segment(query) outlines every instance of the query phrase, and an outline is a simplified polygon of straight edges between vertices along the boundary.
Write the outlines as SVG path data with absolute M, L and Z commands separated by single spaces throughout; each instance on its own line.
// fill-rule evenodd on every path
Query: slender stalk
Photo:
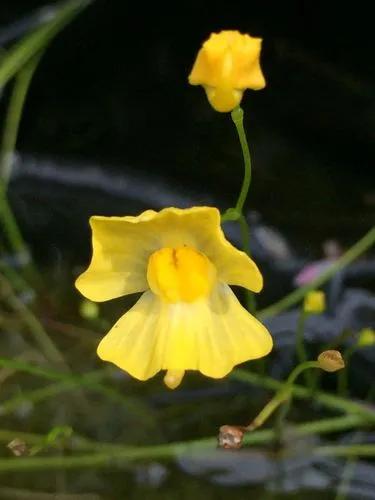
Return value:
M 91 0 L 68 0 L 56 11 L 51 20 L 47 21 L 46 24 L 38 28 L 25 36 L 7 52 L 6 56 L 1 60 L 0 69 L 0 86 L 4 86 L 24 65 L 28 61 L 49 43 L 51 39 L 59 33 L 77 14 L 91 3 Z
M 231 220 L 239 220 L 243 250 L 251 257 L 250 242 L 250 232 L 248 224 L 244 215 L 243 210 L 249 190 L 251 182 L 251 158 L 243 122 L 244 113 L 241 107 L 237 106 L 231 113 L 231 117 L 237 131 L 241 147 L 244 164 L 244 172 L 242 184 L 235 208 L 230 208 L 222 216 L 222 222 Z M 255 315 L 256 306 L 254 294 L 246 289 L 246 301 L 248 310 Z
M 352 444 L 348 445 L 330 445 L 318 447 L 312 450 L 313 454 L 326 457 L 330 456 L 339 457 L 375 457 L 375 444 Z
M 355 244 L 324 272 L 308 284 L 301 287 L 291 293 L 276 303 L 264 309 L 257 314 L 257 317 L 262 320 L 276 315 L 301 301 L 308 292 L 316 289 L 328 281 L 338 272 L 345 268 L 349 264 L 369 249 L 375 242 L 375 226 L 370 231 Z
M 64 358 L 47 333 L 37 318 L 25 304 L 18 298 L 8 280 L 0 272 L 0 288 L 7 303 L 12 310 L 19 315 L 24 324 L 27 326 L 35 341 L 44 354 L 47 360 L 66 370 L 67 368 Z
M 173 459 L 177 456 L 199 452 L 216 448 L 216 438 L 206 438 L 193 441 L 168 443 L 163 445 L 150 446 L 130 447 L 108 443 L 99 443 L 91 441 L 83 437 L 73 435 L 70 440 L 75 450 L 86 451 L 92 450 L 93 453 L 83 455 L 63 456 L 42 456 L 5 459 L 0 459 L 0 472 L 28 470 L 46 470 L 107 467 L 121 466 L 133 461 L 148 459 Z M 345 416 L 305 423 L 293 427 L 293 435 L 299 437 L 319 433 L 319 434 L 337 432 L 367 424 L 360 416 L 349 415 Z M 0 430 L 0 441 L 7 442 L 17 437 L 23 440 L 28 444 L 38 445 L 45 442 L 45 436 L 33 434 L 20 433 L 16 431 Z M 244 443 L 251 445 L 271 443 L 277 434 L 271 429 L 252 432 L 244 437 Z M 321 447 L 311 453 L 334 456 L 336 449 L 339 456 L 353 455 L 353 449 L 331 446 L 329 447 Z M 359 454 L 363 453 L 370 457 L 370 449 L 352 445 L 356 447 L 355 451 Z
M 32 364 L 10 359 L 0 358 L 0 367 L 4 367 L 23 372 L 39 377 L 60 382 L 59 387 L 56 386 L 50 389 L 52 395 L 55 392 L 64 391 L 70 388 L 79 387 L 85 387 L 104 396 L 109 399 L 125 406 L 128 411 L 132 411 L 135 414 L 144 415 L 144 409 L 136 399 L 128 396 L 125 396 L 110 387 L 108 387 L 100 381 L 108 375 L 107 369 L 93 371 L 82 375 L 72 374 L 47 368 Z M 49 391 L 45 387 L 45 392 L 40 389 L 36 389 L 36 395 L 32 396 L 38 400 L 42 400 L 50 396 Z M 12 408 L 13 405 L 17 405 L 17 402 L 10 400 L 3 405 L 8 405 Z M 0 415 L 1 413 L 1 404 L 0 406 Z
M 313 391 L 308 388 L 296 385 L 292 383 L 291 390 L 294 397 L 301 399 L 307 399 L 312 398 L 317 402 L 329 408 L 348 413 L 361 416 L 371 422 L 375 423 L 375 411 L 365 404 L 342 398 L 320 391 Z M 272 390 L 278 390 L 284 387 L 285 383 L 276 380 L 270 377 L 263 376 L 243 370 L 237 369 L 231 373 L 230 377 L 239 381 L 256 385 Z
M 3 226 L 8 241 L 13 252 L 25 260 L 25 273 L 35 280 L 37 275 L 31 264 L 31 260 L 27 246 L 20 231 L 14 214 L 9 203 L 6 191 L 11 174 L 12 162 L 16 144 L 21 117 L 27 93 L 34 73 L 41 57 L 41 53 L 38 53 L 21 68 L 17 74 L 7 111 L 3 133 L 1 146 L 0 165 L 0 219 Z
M 298 361 L 300 363 L 304 363 L 307 359 L 307 354 L 305 349 L 304 340 L 304 334 L 306 319 L 306 314 L 303 308 L 301 308 L 300 313 L 298 319 L 296 333 L 296 349 Z
M 250 230 L 248 224 L 244 215 L 240 215 L 239 222 L 241 231 L 242 241 L 243 250 L 251 257 L 250 242 Z M 246 305 L 250 313 L 255 314 L 256 310 L 256 302 L 254 293 L 247 289 L 245 289 Z
M 0 162 L 0 176 L 6 187 L 10 178 L 12 158 L 15 150 L 19 127 L 26 97 L 31 81 L 40 59 L 42 53 L 37 53 L 34 57 L 29 60 L 19 71 L 16 77 L 12 93 L 10 99 L 5 118 L 5 125 L 2 138 Z
M 231 117 L 237 131 L 240 143 L 243 156 L 244 164 L 244 173 L 243 180 L 239 196 L 238 197 L 235 208 L 239 214 L 243 214 L 243 208 L 247 197 L 251 182 L 251 158 L 247 140 L 246 134 L 243 123 L 243 119 L 244 113 L 241 107 L 237 106 L 231 113 Z
M 309 314 L 305 312 L 302 306 L 299 316 L 297 324 L 296 337 L 296 349 L 298 362 L 301 363 L 305 362 L 308 359 L 305 347 L 305 339 L 304 337 L 306 320 Z M 309 388 L 313 388 L 313 380 L 311 372 L 307 371 L 304 374 L 304 379 L 306 384 Z
M 297 377 L 306 370 L 312 368 L 320 368 L 318 361 L 305 361 L 293 369 L 285 383 L 283 383 L 275 395 L 265 406 L 260 412 L 250 423 L 246 428 L 247 431 L 251 431 L 263 425 L 267 419 L 271 416 L 282 403 L 287 402 L 289 407 L 293 394 L 293 384 Z
M 337 391 L 339 396 L 344 397 L 348 396 L 348 380 L 349 364 L 352 356 L 358 347 L 357 343 L 347 348 L 344 352 L 344 356 L 345 364 L 348 368 L 345 370 L 341 370 L 341 373 L 338 374 L 338 384 Z

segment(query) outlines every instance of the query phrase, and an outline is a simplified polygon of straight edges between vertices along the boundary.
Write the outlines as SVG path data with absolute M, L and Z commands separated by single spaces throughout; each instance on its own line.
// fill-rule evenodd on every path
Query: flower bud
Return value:
M 255 90 L 264 89 L 265 83 L 259 61 L 262 40 L 246 34 L 242 34 L 237 31 L 222 31 L 218 33 L 213 33 L 208 40 L 204 42 L 198 54 L 192 70 L 189 76 L 189 83 L 193 85 L 202 85 L 205 89 L 209 102 L 216 111 L 223 112 L 230 112 L 240 104 L 244 91 L 248 88 Z
M 314 290 L 307 293 L 304 299 L 303 307 L 304 313 L 315 314 L 323 313 L 326 307 L 325 299 L 325 295 L 323 291 Z
M 336 350 L 328 350 L 324 351 L 319 355 L 317 360 L 321 369 L 327 372 L 334 372 L 344 368 L 345 367 L 345 363 L 340 352 Z
M 81 303 L 79 307 L 79 312 L 82 318 L 89 320 L 93 320 L 98 318 L 99 314 L 99 305 L 94 302 L 84 299 Z
M 219 430 L 218 443 L 220 447 L 227 449 L 237 449 L 241 448 L 244 434 L 244 429 L 240 427 L 233 426 L 227 425 L 222 425 Z
M 375 344 L 375 330 L 371 328 L 363 328 L 359 333 L 359 335 L 357 345 L 360 347 L 366 347 L 371 346 Z

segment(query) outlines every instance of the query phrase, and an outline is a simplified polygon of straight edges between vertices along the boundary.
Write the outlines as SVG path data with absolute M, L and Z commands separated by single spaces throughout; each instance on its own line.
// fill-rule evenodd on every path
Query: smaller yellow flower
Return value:
M 189 83 L 193 85 L 200 85 L 204 86 L 209 102 L 216 111 L 223 112 L 230 112 L 240 104 L 244 92 L 247 88 L 258 90 L 265 87 L 265 81 L 259 62 L 262 39 L 252 37 L 246 34 L 242 34 L 237 31 L 222 31 L 218 33 L 213 33 L 208 40 L 204 42 L 199 52 L 189 77 Z
M 365 328 L 360 331 L 357 345 L 360 347 L 364 347 L 371 346 L 375 344 L 375 330 L 371 328 Z
M 303 309 L 305 313 L 314 314 L 318 314 L 324 312 L 326 306 L 325 295 L 323 291 L 314 290 L 306 294 L 304 300 Z

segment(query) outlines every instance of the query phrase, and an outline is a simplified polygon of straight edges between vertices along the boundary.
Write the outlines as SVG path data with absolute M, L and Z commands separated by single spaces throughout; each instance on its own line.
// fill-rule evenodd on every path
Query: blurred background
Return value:
M 54 39 L 42 57 L 29 89 L 20 128 L 9 191 L 10 201 L 26 240 L 60 307 L 59 320 L 101 332 L 124 308 L 124 304 L 103 304 L 101 323 L 92 324 L 79 316 L 80 299 L 73 289 L 74 278 L 87 263 L 91 247 L 87 219 L 92 214 L 115 215 L 136 214 L 147 208 L 214 204 L 223 211 L 235 202 L 242 178 L 242 158 L 235 130 L 228 114 L 220 114 L 211 109 L 201 88 L 188 86 L 187 78 L 199 47 L 211 32 L 232 28 L 264 38 L 261 62 L 268 86 L 260 92 L 246 91 L 243 106 L 253 162 L 253 180 L 246 208 L 253 234 L 253 251 L 266 277 L 266 288 L 258 303 L 265 307 L 296 287 L 298 274 L 311 262 L 336 258 L 375 224 L 374 127 L 375 109 L 372 20 L 363 3 L 346 5 L 338 2 L 236 2 L 224 5 L 196 2 L 175 4 L 95 0 Z M 73 482 L 79 500 L 85 491 L 96 491 L 91 498 L 173 498 L 222 499 L 229 494 L 234 498 L 303 498 L 312 498 L 319 487 L 321 498 L 336 498 L 331 489 L 342 471 L 337 463 L 320 463 L 321 476 L 315 471 L 306 484 L 292 483 L 297 473 L 289 474 L 288 484 L 264 489 L 259 478 L 267 479 L 273 460 L 246 452 L 243 456 L 212 463 L 207 469 L 191 460 L 168 466 L 154 462 L 117 472 L 68 473 L 58 484 Z M 139 388 L 138 383 L 126 381 L 126 392 L 139 399 L 144 418 L 141 426 L 136 418 L 97 403 L 98 413 L 81 425 L 83 431 L 106 440 L 128 440 L 129 429 L 122 428 L 130 417 L 131 441 L 153 443 L 212 435 L 228 419 L 247 420 L 252 391 L 225 383 L 211 383 L 195 377 L 181 393 L 165 394 L 158 381 Z M 352 297 L 342 298 L 345 279 L 329 289 L 331 304 L 329 322 L 311 324 L 310 343 L 328 341 L 341 329 L 374 326 L 374 266 L 370 258 L 364 269 L 354 269 L 347 282 L 362 290 L 369 302 L 352 302 Z M 32 0 L 2 0 L 0 7 L 0 48 L 6 49 L 50 12 L 51 3 Z M 38 409 L 28 407 L 14 417 L 23 429 L 44 432 L 47 423 Z M 354 371 L 353 393 L 363 396 L 371 382 L 373 357 L 356 361 L 368 375 L 363 388 L 363 372 Z M 293 352 L 275 353 L 273 376 L 282 376 L 290 365 Z M 54 413 L 56 422 L 71 423 L 79 419 L 73 407 L 56 417 L 51 400 L 45 414 Z M 42 475 L 22 479 L 24 488 L 44 489 Z M 295 317 L 273 325 L 276 335 L 290 330 Z M 11 89 L 9 85 L 1 90 L 0 113 L 4 116 Z M 46 322 L 57 319 L 52 305 L 45 303 L 41 310 Z M 355 490 L 353 498 L 375 498 L 373 484 L 366 490 Z M 228 224 L 228 236 L 239 244 L 236 225 Z M 91 337 L 92 355 L 81 367 L 95 363 L 95 337 Z M 80 366 L 80 346 L 71 355 L 73 365 Z M 18 479 L 10 474 L 5 484 L 13 488 Z M 257 466 L 253 480 L 243 472 Z M 227 472 L 207 478 L 216 468 Z M 344 324 L 343 314 L 350 309 L 353 313 Z M 114 381 L 121 384 L 120 375 L 113 372 Z

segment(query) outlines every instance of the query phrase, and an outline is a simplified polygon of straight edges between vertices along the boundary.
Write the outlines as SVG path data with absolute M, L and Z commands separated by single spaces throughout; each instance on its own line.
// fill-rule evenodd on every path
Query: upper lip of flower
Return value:
M 148 210 L 137 216 L 113 217 L 95 216 L 90 219 L 93 235 L 93 255 L 89 268 L 76 280 L 76 286 L 84 296 L 94 301 L 104 301 L 131 293 L 146 291 L 149 287 L 146 275 L 148 260 L 152 253 L 164 247 L 176 247 L 186 245 L 195 249 L 207 256 L 216 268 L 219 281 L 234 285 L 242 286 L 256 292 L 261 291 L 263 284 L 262 276 L 254 262 L 243 252 L 232 246 L 225 238 L 220 225 L 220 213 L 215 207 L 195 207 L 184 209 L 170 207 L 157 212 Z

